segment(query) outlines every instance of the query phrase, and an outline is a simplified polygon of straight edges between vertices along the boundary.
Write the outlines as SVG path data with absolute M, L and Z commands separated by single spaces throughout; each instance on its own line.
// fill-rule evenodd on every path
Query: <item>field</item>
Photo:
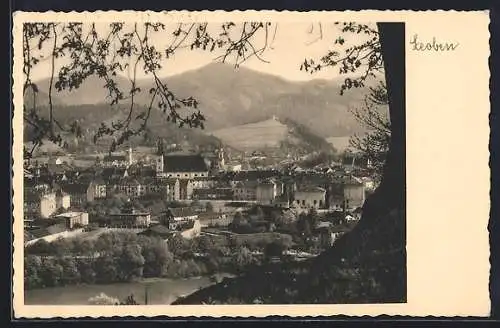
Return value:
M 255 123 L 245 124 L 223 129 L 214 131 L 213 135 L 220 139 L 225 143 L 239 150 L 251 150 L 260 149 L 268 147 L 278 147 L 282 141 L 286 139 L 288 130 L 287 126 L 273 119 L 268 120 Z

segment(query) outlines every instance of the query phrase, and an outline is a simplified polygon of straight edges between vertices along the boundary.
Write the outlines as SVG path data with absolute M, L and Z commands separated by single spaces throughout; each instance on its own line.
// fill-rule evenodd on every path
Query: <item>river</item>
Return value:
M 57 287 L 29 290 L 25 291 L 24 296 L 26 305 L 89 305 L 88 299 L 102 293 L 121 300 L 132 294 L 138 303 L 145 304 L 145 292 L 147 286 L 148 294 L 148 304 L 170 304 L 180 296 L 187 295 L 194 292 L 199 289 L 210 285 L 213 283 L 209 277 L 198 277 L 186 279 L 146 279 L 138 282 L 95 285 L 82 285 Z M 219 274 L 217 278 L 232 277 L 228 274 Z

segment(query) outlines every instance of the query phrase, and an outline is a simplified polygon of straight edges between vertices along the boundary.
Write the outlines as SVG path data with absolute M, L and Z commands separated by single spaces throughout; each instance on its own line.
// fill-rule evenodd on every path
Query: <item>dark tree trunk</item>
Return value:
M 383 177 L 380 185 L 373 197 L 373 201 L 366 202 L 368 207 L 376 203 L 376 208 L 373 209 L 379 212 L 387 212 L 396 208 L 405 210 L 406 206 L 406 152 L 405 105 L 405 31 L 404 24 L 396 23 L 378 23 L 380 38 L 382 55 L 384 62 L 386 82 L 388 93 L 390 119 L 391 123 L 391 138 L 390 145 L 383 171 Z

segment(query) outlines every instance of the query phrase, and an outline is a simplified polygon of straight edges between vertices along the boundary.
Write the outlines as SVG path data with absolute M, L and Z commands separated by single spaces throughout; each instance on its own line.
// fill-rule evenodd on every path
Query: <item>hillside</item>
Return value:
M 95 145 L 93 142 L 93 136 L 102 122 L 109 124 L 125 118 L 128 108 L 124 105 L 112 107 L 106 104 L 87 104 L 85 105 L 58 105 L 54 106 L 54 114 L 63 125 L 70 124 L 75 121 L 78 121 L 84 135 L 84 139 L 77 141 L 68 134 L 66 140 L 75 147 L 77 142 L 80 148 L 86 148 L 87 151 L 99 150 L 100 151 L 108 151 L 111 140 L 111 137 L 103 137 Z M 180 128 L 175 124 L 166 121 L 164 114 L 157 110 L 153 109 L 151 113 L 148 128 L 150 132 L 150 137 L 147 141 L 142 137 L 138 136 L 131 139 L 130 143 L 135 146 L 140 145 L 145 145 L 154 146 L 158 138 L 162 138 L 166 144 L 180 144 L 188 148 L 193 148 L 200 147 L 203 149 L 217 147 L 222 143 L 215 137 L 208 136 L 200 129 Z M 24 141 L 27 142 L 31 140 L 32 132 L 29 125 L 26 125 L 24 131 Z M 42 107 L 38 109 L 42 117 L 47 116 L 48 111 L 46 107 Z M 135 116 L 146 109 L 141 106 L 136 106 L 135 111 Z
M 199 108 L 207 119 L 206 126 L 208 131 L 214 131 L 238 125 L 265 120 L 274 115 L 301 123 L 322 137 L 346 136 L 363 130 L 348 110 L 349 106 L 357 105 L 364 95 L 365 90 L 352 90 L 341 97 L 338 92 L 342 79 L 328 81 L 324 80 L 313 80 L 306 82 L 296 82 L 285 80 L 279 77 L 254 71 L 243 67 L 238 69 L 228 64 L 214 63 L 201 68 L 166 78 L 167 85 L 180 97 L 194 96 L 199 102 Z M 106 98 L 106 91 L 103 87 L 104 82 L 95 77 L 91 77 L 78 89 L 71 92 L 64 91 L 55 95 L 59 99 L 64 99 L 64 103 L 69 105 L 92 104 L 104 102 Z M 138 80 L 137 85 L 143 90 L 136 97 L 137 102 L 144 105 L 149 103 L 150 99 L 148 91 L 153 85 L 151 80 Z M 125 77 L 117 77 L 116 82 L 124 90 L 129 90 L 130 84 Z M 48 79 L 37 82 L 41 91 L 48 91 Z
M 334 137 L 326 138 L 327 142 L 328 142 L 333 145 L 333 147 L 339 151 L 340 152 L 344 151 L 348 148 L 350 147 L 350 137 L 346 136 L 347 137 Z
M 330 152 L 333 148 L 322 138 L 312 133 L 308 128 L 289 119 L 281 120 L 275 116 L 269 119 L 257 122 L 239 125 L 233 127 L 217 130 L 211 133 L 224 143 L 242 151 L 251 151 L 267 149 L 298 150 L 304 150 L 305 152 L 325 150 Z

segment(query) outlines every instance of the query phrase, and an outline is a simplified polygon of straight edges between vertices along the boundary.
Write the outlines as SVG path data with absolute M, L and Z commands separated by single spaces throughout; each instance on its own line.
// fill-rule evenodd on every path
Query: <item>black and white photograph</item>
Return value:
M 24 275 L 25 304 L 47 305 L 120 304 L 287 304 L 304 303 L 400 303 L 406 301 L 404 171 L 404 101 L 404 72 L 387 71 L 404 69 L 404 23 L 334 22 L 291 23 L 230 21 L 221 23 L 82 23 L 34 22 L 23 25 L 24 87 Z M 386 168 L 393 176 L 383 176 Z M 394 152 L 389 163 L 389 150 Z
M 23 157 L 22 185 L 23 219 L 22 247 L 17 259 L 24 306 L 121 306 L 248 305 L 405 305 L 408 301 L 407 220 L 407 166 L 407 55 L 416 45 L 425 48 L 425 33 L 410 38 L 404 19 L 361 20 L 343 15 L 340 20 L 291 19 L 279 19 L 279 15 L 260 16 L 263 21 L 228 15 L 222 20 L 199 15 L 194 19 L 152 19 L 147 15 L 135 21 L 109 15 L 104 19 L 86 14 L 86 18 L 25 20 L 17 28 L 17 83 L 22 84 L 22 141 L 14 141 Z M 451 41 L 440 49 L 447 56 L 465 46 Z M 433 242 L 432 226 L 426 226 L 429 243 Z M 429 203 L 428 214 L 440 209 Z M 425 133 L 419 127 L 413 135 Z

